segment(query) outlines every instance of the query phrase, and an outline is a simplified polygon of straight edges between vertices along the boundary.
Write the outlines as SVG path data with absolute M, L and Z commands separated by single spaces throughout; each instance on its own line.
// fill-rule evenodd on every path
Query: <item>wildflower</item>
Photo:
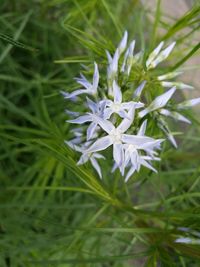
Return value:
M 174 42 L 168 46 L 168 47 L 161 51 L 162 48 L 164 44 L 164 42 L 161 42 L 153 51 L 149 56 L 146 62 L 146 65 L 147 69 L 155 68 L 156 66 L 167 58 L 172 51 L 176 43 L 177 42 Z
M 142 118 L 149 113 L 156 110 L 160 109 L 165 106 L 176 90 L 176 87 L 174 87 L 172 88 L 163 94 L 155 98 L 149 106 L 145 109 L 140 112 L 139 111 L 139 116 Z
M 106 105 L 105 113 L 104 114 L 105 118 L 109 119 L 112 114 L 114 113 L 118 114 L 121 118 L 128 118 L 128 114 L 127 111 L 132 107 L 136 108 L 140 108 L 144 106 L 144 104 L 140 102 L 132 102 L 134 101 L 126 102 L 122 103 L 122 93 L 120 88 L 117 84 L 116 81 L 113 81 L 113 89 L 114 101 L 108 100 L 105 101 Z
M 97 94 L 97 90 L 99 81 L 99 73 L 97 64 L 94 62 L 95 69 L 94 72 L 93 78 L 93 82 L 91 83 L 87 80 L 83 74 L 81 74 L 81 78 L 75 78 L 76 81 L 86 89 L 80 89 L 75 91 L 71 93 L 62 92 L 64 98 L 68 99 L 73 98 L 79 95 L 84 94 L 88 94 L 95 95 Z
M 140 171 L 143 166 L 154 172 L 158 172 L 152 164 L 161 160 L 158 152 L 161 148 L 161 144 L 166 139 L 162 138 L 156 139 L 151 130 L 151 134 L 146 134 L 150 128 L 153 119 L 158 128 L 160 135 L 166 137 L 177 149 L 177 143 L 166 121 L 168 117 L 187 123 L 192 123 L 185 116 L 181 114 L 181 110 L 200 104 L 200 98 L 191 99 L 178 104 L 173 101 L 171 101 L 177 89 L 193 89 L 192 86 L 179 82 L 175 82 L 171 80 L 178 76 L 182 72 L 176 71 L 165 73 L 157 77 L 157 80 L 163 88 L 171 88 L 160 95 L 156 94 L 155 88 L 149 86 L 149 79 L 140 80 L 136 79 L 133 81 L 135 75 L 130 75 L 134 64 L 140 69 L 144 60 L 144 51 L 141 51 L 134 55 L 135 44 L 135 40 L 127 44 L 128 38 L 128 34 L 126 30 L 123 36 L 113 55 L 106 51 L 108 61 L 107 72 L 107 84 L 102 83 L 101 89 L 99 86 L 99 80 L 100 78 L 97 64 L 94 62 L 94 71 L 92 84 L 84 75 L 74 80 L 84 88 L 70 93 L 62 92 L 63 97 L 72 101 L 78 96 L 84 95 L 85 100 L 85 104 L 81 106 L 79 112 L 65 111 L 71 117 L 67 121 L 68 123 L 80 125 L 79 127 L 72 130 L 74 137 L 69 141 L 64 142 L 77 152 L 81 154 L 78 165 L 84 164 L 89 161 L 97 172 L 100 178 L 102 178 L 101 168 L 98 161 L 104 159 L 103 152 L 110 147 L 112 148 L 113 167 L 112 171 L 119 169 L 122 176 L 125 176 L 126 183 L 134 173 Z M 169 56 L 175 45 L 175 41 L 163 49 L 164 42 L 162 42 L 148 55 L 145 65 L 145 69 L 142 69 L 141 76 L 158 65 Z M 155 98 L 151 102 L 152 94 Z M 147 116 L 148 114 L 148 129 L 147 126 Z

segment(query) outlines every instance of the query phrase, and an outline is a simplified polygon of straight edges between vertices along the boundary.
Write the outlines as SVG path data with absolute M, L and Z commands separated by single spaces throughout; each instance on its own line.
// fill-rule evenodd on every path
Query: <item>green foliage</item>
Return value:
M 155 22 L 149 21 L 144 8 L 137 0 L 125 1 L 104 0 L 98 1 L 91 0 L 71 1 L 67 0 L 19 1 L 2 1 L 0 20 L 2 26 L 0 36 L 1 91 L 0 96 L 0 222 L 0 267 L 62 266 L 113 266 L 117 267 L 122 266 L 200 266 L 200 245 L 196 243 L 197 237 L 194 231 L 200 232 L 199 201 L 200 197 L 199 138 L 200 124 L 199 119 L 192 111 L 188 114 L 194 123 L 190 130 L 182 128 L 185 135 L 178 135 L 179 147 L 176 151 L 167 145 L 162 153 L 162 160 L 158 167 L 159 175 L 144 170 L 135 175 L 126 185 L 119 174 L 109 174 L 111 162 L 106 161 L 103 166 L 104 179 L 100 181 L 89 164 L 82 167 L 76 165 L 78 155 L 64 144 L 64 140 L 68 140 L 71 135 L 64 110 L 71 105 L 60 96 L 60 90 L 69 91 L 76 87 L 73 79 L 80 71 L 80 63 L 91 65 L 94 59 L 105 68 L 105 49 L 113 50 L 124 29 L 128 29 L 131 35 L 137 42 L 136 49 L 142 48 L 148 53 L 159 40 L 177 40 L 178 46 L 170 59 L 175 64 L 172 69 L 178 68 L 193 55 L 198 53 L 199 45 L 189 41 L 199 26 L 199 5 L 194 5 L 190 11 L 168 26 L 160 9 L 160 1 L 158 1 Z M 183 244 L 173 242 L 180 236 L 189 237 L 195 241 L 191 244 Z M 179 227 L 186 227 L 194 230 L 189 233 L 181 231 Z M 158 28 L 163 28 L 166 33 L 160 37 Z M 189 27 L 187 38 L 182 30 Z M 169 70 L 169 66 L 162 66 L 161 71 Z M 135 77 L 139 77 L 139 70 L 135 69 Z M 153 82 L 153 73 L 147 73 Z M 155 90 L 160 90 L 159 85 L 155 85 Z

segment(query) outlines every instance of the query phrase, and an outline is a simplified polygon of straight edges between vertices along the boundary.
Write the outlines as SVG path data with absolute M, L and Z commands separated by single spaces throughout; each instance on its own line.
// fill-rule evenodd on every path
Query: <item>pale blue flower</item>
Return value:
M 144 104 L 140 102 L 132 102 L 134 101 L 126 102 L 122 102 L 122 93 L 120 88 L 114 79 L 113 84 L 113 89 L 114 101 L 109 100 L 105 100 L 106 106 L 105 110 L 104 111 L 104 117 L 107 119 L 109 119 L 113 113 L 119 114 L 118 115 L 122 118 L 129 118 L 128 115 L 128 111 L 133 107 L 136 109 L 144 106 Z
M 200 98 L 195 98 L 193 99 L 187 100 L 183 102 L 178 104 L 177 107 L 177 109 L 188 109 L 186 108 L 190 107 L 200 104 Z
M 129 32 L 125 31 L 121 41 L 120 42 L 118 46 L 119 56 L 123 53 L 126 48 L 127 45 L 128 33 Z
M 164 44 L 163 40 L 153 51 L 149 56 L 146 62 L 146 65 L 147 69 L 155 68 L 156 66 L 167 58 L 172 51 L 176 43 L 177 42 L 174 42 L 168 46 L 168 47 L 161 51 L 162 48 Z
M 162 142 L 164 140 L 157 140 L 155 141 L 153 138 L 145 136 L 135 135 L 125 134 L 125 133 L 129 128 L 131 125 L 134 118 L 134 109 L 132 108 L 129 112 L 129 117 L 131 117 L 131 119 L 124 118 L 117 128 L 110 121 L 102 119 L 94 115 L 96 121 L 100 126 L 107 134 L 106 136 L 102 137 L 95 142 L 88 148 L 87 153 L 91 152 L 95 152 L 104 150 L 110 146 L 113 145 L 113 157 L 118 166 L 121 166 L 124 160 L 124 157 L 123 144 L 129 144 L 134 146 L 138 149 L 143 149 L 141 150 L 149 149 L 153 146 L 155 146 L 156 145 L 152 143 L 154 142 Z
M 77 82 L 78 83 L 84 87 L 84 89 L 80 89 L 75 91 L 71 93 L 62 92 L 64 98 L 69 99 L 73 98 L 79 95 L 84 94 L 96 95 L 97 93 L 98 86 L 99 80 L 99 75 L 98 66 L 94 61 L 94 70 L 93 81 L 91 84 L 82 73 L 81 75 L 81 78 L 75 78 L 75 79 Z
M 139 116 L 142 118 L 143 117 L 149 113 L 153 111 L 158 110 L 165 106 L 172 96 L 176 90 L 176 87 L 174 87 L 172 88 L 163 94 L 155 98 L 147 108 L 139 112 Z
M 87 122 L 91 122 L 88 128 L 87 129 L 87 140 L 89 140 L 94 137 L 95 132 L 97 129 L 97 123 L 98 122 L 94 121 L 94 117 L 91 115 L 96 115 L 102 118 L 104 118 L 104 113 L 106 101 L 103 100 L 96 103 L 90 99 L 88 97 L 87 99 L 87 104 L 90 109 L 92 112 L 93 113 L 89 113 L 89 112 L 77 118 L 72 120 L 68 120 L 67 122 L 77 124 L 83 124 Z
M 134 58 L 133 54 L 135 45 L 135 40 L 133 40 L 130 45 L 126 51 L 124 58 L 124 60 L 121 68 L 121 72 L 124 72 L 129 76 L 132 66 L 134 62 Z
M 81 165 L 87 163 L 85 162 L 90 161 L 92 165 L 97 172 L 100 178 L 102 179 L 102 174 L 100 166 L 97 160 L 98 159 L 104 159 L 106 158 L 102 155 L 98 153 L 84 153 L 84 150 L 83 153 L 78 162 L 77 165 Z

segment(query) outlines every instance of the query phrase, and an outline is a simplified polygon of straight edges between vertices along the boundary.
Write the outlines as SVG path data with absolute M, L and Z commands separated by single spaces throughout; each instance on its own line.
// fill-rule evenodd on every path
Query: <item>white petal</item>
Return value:
M 125 72 L 125 68 L 128 55 L 129 51 L 129 47 L 126 51 L 126 54 L 125 52 L 123 63 L 120 71 L 123 72 Z
M 194 89 L 194 87 L 190 85 L 182 83 L 183 82 L 169 82 L 163 81 L 162 83 L 161 81 L 161 85 L 164 87 L 169 87 L 176 86 L 177 89 Z
M 144 136 L 146 129 L 147 124 L 147 120 L 145 120 L 140 127 L 140 128 L 137 134 L 139 136 Z
M 194 242 L 191 238 L 187 237 L 180 237 L 178 238 L 173 242 L 179 243 L 188 244 L 194 244 Z M 198 245 L 200 243 L 199 239 L 198 242 L 199 240 Z
M 101 118 L 95 115 L 91 114 L 92 117 L 94 122 L 98 123 L 104 131 L 105 131 L 109 134 L 111 131 L 115 129 L 115 128 L 111 122 L 107 120 Z
M 147 109 L 150 111 L 148 112 L 153 111 L 159 109 L 165 106 L 172 96 L 176 90 L 176 87 L 174 87 L 172 88 L 163 94 L 155 98 L 155 100 L 151 103 Z
M 93 94 L 96 94 L 97 92 L 98 85 L 99 81 L 99 77 L 98 64 L 97 66 L 96 62 L 94 62 L 95 70 L 94 69 L 93 82 L 93 88 L 92 88 L 93 90 Z
M 145 86 L 146 82 L 147 81 L 143 81 L 136 89 L 133 95 L 134 99 L 136 97 L 140 97 L 143 90 Z
M 90 109 L 92 112 L 92 113 L 96 113 L 97 111 L 97 103 L 96 103 L 87 97 L 86 96 L 87 102 L 87 104 Z
M 102 155 L 98 153 L 93 153 L 92 157 L 93 155 L 93 158 L 101 159 L 105 159 L 106 158 Z
M 128 118 L 124 118 L 117 128 L 121 133 L 122 133 L 126 132 L 133 122 L 135 113 L 135 108 L 133 107 L 129 110 L 128 114 Z
M 122 144 L 115 144 L 114 142 L 113 147 L 113 157 L 118 166 L 121 166 L 123 162 L 124 158 L 123 148 Z
M 150 110 L 147 108 L 143 110 L 138 113 L 138 115 L 141 119 L 142 118 L 147 115 L 147 114 L 151 112 L 151 110 Z
M 142 159 L 150 161 L 155 160 L 156 161 L 160 161 L 161 159 L 157 157 L 152 156 L 154 157 L 146 156 L 141 156 Z
M 101 169 L 97 161 L 94 157 L 91 157 L 90 160 L 92 164 L 93 168 L 94 167 L 98 174 L 101 179 L 102 179 L 102 176 Z
M 88 90 L 90 89 L 92 85 L 91 84 L 85 77 L 82 73 L 81 76 L 83 78 L 73 78 L 75 79 L 77 83 L 81 84 L 82 86 Z
M 133 40 L 130 44 L 129 48 L 129 52 L 128 56 L 133 56 L 133 54 L 135 46 L 135 40 Z
M 89 93 L 89 91 L 85 89 L 81 89 L 79 90 L 74 91 L 71 93 L 65 93 L 65 95 L 63 94 L 65 99 L 67 99 L 74 98 L 74 97 L 79 95 L 82 94 Z
M 125 178 L 125 181 L 126 183 L 133 174 L 136 170 L 134 166 L 132 166 L 128 172 Z
M 200 98 L 193 98 L 195 99 L 191 99 L 183 102 L 177 105 L 178 110 L 179 109 L 183 109 L 194 106 L 198 104 L 200 104 Z
M 164 44 L 163 40 L 153 51 L 154 52 L 151 52 L 146 62 L 146 66 L 148 69 L 149 66 L 159 53 L 161 50 Z
M 122 101 L 122 95 L 120 87 L 118 85 L 114 79 L 113 83 L 113 87 L 114 101 L 116 103 L 121 103 Z
M 176 43 L 177 42 L 174 42 L 162 51 L 160 53 L 156 58 L 151 64 L 152 69 L 153 68 L 156 67 L 159 63 L 165 60 L 169 55 L 173 49 Z
M 115 171 L 118 167 L 117 163 L 115 162 L 114 162 L 111 172 L 111 173 L 115 172 Z
M 72 123 L 78 124 L 82 124 L 86 122 L 92 121 L 92 119 L 90 115 L 85 115 L 81 116 L 73 120 L 67 120 L 67 122 Z
M 133 108 L 136 109 L 140 108 L 144 106 L 144 103 L 140 102 L 137 102 L 132 101 L 128 102 L 125 102 L 120 105 L 125 109 L 131 110 L 129 109 Z
M 113 143 L 111 138 L 109 136 L 105 136 L 105 137 L 100 138 L 90 146 L 86 152 L 87 153 L 95 152 L 104 150 L 111 145 L 113 144 L 111 143 Z
M 165 139 L 154 139 L 151 141 L 147 142 L 140 145 L 140 149 L 147 150 L 148 150 L 148 152 L 151 150 L 156 149 L 160 149 L 160 146 L 163 141 L 165 141 Z
M 113 110 L 111 108 L 107 108 L 104 110 L 104 114 L 103 118 L 106 119 L 106 120 L 110 118 L 113 113 Z
M 131 153 L 131 162 L 135 169 L 138 171 L 140 167 L 139 159 L 139 155 L 136 149 L 135 152 Z
M 72 149 L 79 152 L 82 152 L 81 148 L 75 144 L 77 143 L 73 141 L 75 140 L 76 141 L 75 139 L 77 138 L 73 139 L 70 141 L 64 141 L 64 143 L 70 147 Z
M 162 115 L 171 117 L 177 120 L 185 122 L 190 124 L 192 122 L 186 118 L 186 117 L 182 115 L 177 112 L 172 111 L 172 112 L 168 110 L 164 109 L 162 109 L 160 110 L 160 114 L 162 114 Z
M 89 159 L 89 158 L 88 154 L 82 154 L 82 155 L 77 163 L 77 165 L 81 165 L 86 163 Z
M 119 55 L 119 50 L 117 49 L 114 55 L 111 66 L 111 71 L 112 73 L 116 73 L 118 69 L 118 65 Z
M 157 173 L 157 170 L 151 166 L 148 162 L 143 159 L 141 159 L 141 164 L 146 167 L 150 169 L 156 173 Z
M 168 139 L 175 148 L 177 148 L 178 147 L 175 139 L 171 133 L 167 133 L 167 137 Z
M 128 114 L 127 112 L 122 109 L 117 112 L 116 113 L 122 118 L 127 118 L 128 120 L 132 120 L 131 119 Z
M 78 112 L 71 111 L 67 109 L 65 109 L 65 113 L 73 117 L 76 117 L 80 115 L 80 113 Z
M 127 44 L 128 33 L 129 32 L 125 31 L 123 37 L 118 46 L 119 52 L 121 55 L 123 53 L 125 49 Z
M 133 53 L 135 45 L 135 40 L 133 40 L 130 45 L 128 51 L 128 53 L 126 63 L 126 71 L 128 76 L 129 76 L 134 60 Z
M 112 57 L 108 51 L 106 49 L 107 60 L 108 58 L 108 63 L 111 64 L 112 62 Z
M 123 134 L 122 136 L 122 140 L 124 143 L 131 144 L 138 146 L 144 145 L 144 144 L 148 142 L 148 143 L 154 141 L 154 139 L 149 137 L 140 136 L 134 135 Z
M 97 126 L 97 123 L 93 122 L 92 122 L 87 129 L 87 141 L 91 139 L 93 136 Z
M 167 80 L 168 79 L 172 79 L 178 76 L 179 75 L 180 75 L 184 72 L 179 72 L 181 71 L 177 72 L 179 71 L 175 72 L 171 72 L 163 75 L 161 75 L 157 77 L 159 81 Z

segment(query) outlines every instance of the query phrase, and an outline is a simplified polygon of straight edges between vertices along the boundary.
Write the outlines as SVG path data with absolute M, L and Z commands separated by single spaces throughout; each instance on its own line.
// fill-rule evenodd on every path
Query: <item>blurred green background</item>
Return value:
M 181 126 L 184 135 L 178 135 L 179 147 L 176 151 L 168 145 L 163 153 L 158 175 L 144 171 L 125 184 L 119 175 L 108 175 L 108 162 L 104 167 L 104 178 L 101 182 L 88 164 L 86 167 L 76 167 L 78 156 L 63 144 L 70 136 L 70 130 L 66 120 L 64 109 L 69 107 L 60 94 L 60 90 L 71 90 L 76 86 L 73 77 L 77 76 L 81 69 L 80 64 L 91 65 L 94 60 L 105 66 L 105 49 L 113 50 L 126 28 L 129 32 L 131 37 L 137 40 L 137 50 L 142 49 L 149 52 L 162 38 L 167 41 L 176 40 L 178 47 L 170 60 L 171 66 L 199 55 L 199 44 L 193 37 L 199 30 L 200 5 L 198 1 L 192 5 L 190 10 L 177 20 L 161 10 L 160 1 L 155 4 L 155 13 L 136 0 L 125 1 L 107 0 L 53 0 L 49 1 L 29 0 L 1 0 L 0 7 L 0 83 L 1 87 L 0 94 L 0 267 L 57 266 L 113 266 L 118 267 L 125 266 L 200 266 L 200 247 L 194 234 L 194 244 L 179 244 L 174 242 L 177 236 L 184 235 L 178 228 L 188 227 L 196 231 L 200 230 L 199 202 L 200 156 L 200 126 L 198 113 L 188 112 L 193 122 L 192 127 Z M 188 74 L 195 69 L 199 70 L 199 65 L 187 66 Z M 149 18 L 149 14 L 154 16 L 154 21 Z M 180 132 L 180 127 L 175 128 Z

